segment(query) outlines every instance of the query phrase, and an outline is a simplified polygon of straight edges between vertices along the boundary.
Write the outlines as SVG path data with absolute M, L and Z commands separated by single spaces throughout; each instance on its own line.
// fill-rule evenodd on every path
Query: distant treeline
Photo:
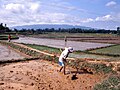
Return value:
M 38 34 L 42 34 L 48 32 L 62 32 L 75 33 L 107 33 L 116 34 L 119 32 L 116 30 L 110 30 L 100 29 L 94 30 L 96 29 L 84 29 L 76 28 L 64 29 L 60 28 L 58 29 L 50 28 L 52 29 L 47 28 L 45 29 L 35 29 L 37 30 L 31 29 L 22 29 L 20 30 L 14 29 L 15 32 L 25 33 Z
M 5 33 L 9 33 L 13 32 L 23 34 L 43 34 L 49 32 L 61 32 L 76 33 L 104 33 L 108 34 L 106 33 L 110 34 L 109 33 L 113 34 L 117 34 L 120 35 L 120 27 L 117 27 L 117 30 L 112 30 L 98 29 L 88 29 L 74 28 L 65 29 L 63 28 L 56 29 L 52 28 L 38 29 L 24 29 L 18 30 L 16 29 L 12 30 L 8 28 L 6 24 L 4 26 L 3 23 L 1 23 L 0 26 L 0 34 Z
M 0 33 L 10 32 L 13 31 L 9 29 L 6 24 L 4 26 L 3 23 L 1 23 L 0 26 Z

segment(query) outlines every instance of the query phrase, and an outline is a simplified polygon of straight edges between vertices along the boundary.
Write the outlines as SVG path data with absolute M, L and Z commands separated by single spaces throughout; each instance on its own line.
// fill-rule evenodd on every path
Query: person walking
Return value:
M 69 48 L 65 48 L 65 49 L 61 54 L 59 58 L 59 64 L 61 67 L 59 71 L 60 73 L 62 70 L 62 68 L 65 76 L 65 69 L 66 65 L 65 65 L 67 61 L 66 60 L 67 56 L 68 58 L 69 53 L 72 53 L 73 52 L 73 48 L 71 47 L 67 47 Z

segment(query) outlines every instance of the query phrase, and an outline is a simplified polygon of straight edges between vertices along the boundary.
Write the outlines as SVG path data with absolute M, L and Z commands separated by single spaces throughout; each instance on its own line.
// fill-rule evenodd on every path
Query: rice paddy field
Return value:
M 40 34 L 34 35 L 30 35 L 28 36 L 34 37 L 47 38 L 64 38 L 65 36 L 70 37 L 117 37 L 117 35 L 115 34 L 104 34 L 90 33 L 74 33 L 62 32 L 64 33 L 57 32 L 59 33 L 54 32 L 50 32 L 48 33 Z
M 90 59 L 103 60 L 112 61 L 116 61 L 120 60 L 120 57 L 116 57 L 104 55 L 98 55 L 94 54 L 90 53 L 92 54 L 85 52 L 79 51 L 75 51 L 68 56 L 72 58 L 86 59 Z M 60 55 L 61 51 L 61 49 L 57 48 L 50 47 L 41 45 L 29 44 L 24 44 L 27 45 L 29 47 L 31 47 L 38 50 L 46 52 L 51 54 Z
M 41 51 L 44 51 L 49 53 L 61 55 L 59 54 L 61 53 L 60 48 L 63 49 L 64 49 L 65 45 L 64 39 L 66 35 L 68 41 L 66 46 L 69 47 L 69 46 L 73 47 L 75 51 L 79 51 L 77 52 L 71 53 L 69 57 L 78 58 L 86 58 L 93 59 L 110 60 L 116 60 L 116 61 L 120 60 L 120 57 L 114 57 L 114 55 L 118 55 L 120 51 L 119 49 L 120 47 L 119 45 L 120 41 L 120 37 L 115 34 L 96 34 L 86 33 L 88 34 L 80 33 L 71 33 L 73 34 L 67 33 L 58 33 L 52 32 L 50 33 L 41 34 L 35 35 L 27 35 L 30 37 L 23 36 L 25 37 L 20 37 L 19 40 L 13 40 L 13 42 L 22 43 L 26 44 L 33 48 L 37 49 Z M 89 50 L 91 51 L 89 51 L 85 52 L 83 51 Z M 92 49 L 94 49 L 94 50 L 90 50 Z M 110 55 L 106 55 L 109 54 L 111 54 Z M 112 53 L 113 56 L 111 56 Z M 99 49 L 100 48 L 102 49 Z M 102 53 L 103 52 L 105 53 Z
M 86 33 L 88 34 L 80 33 L 71 33 L 73 34 L 67 33 L 58 33 L 52 32 L 50 33 L 41 34 L 35 35 L 29 35 L 29 37 L 24 36 L 18 37 L 20 38 L 16 40 L 12 40 L 12 42 L 22 43 L 28 45 L 28 46 L 36 49 L 42 51 L 47 52 L 53 54 L 60 55 L 61 51 L 60 48 L 63 49 L 64 49 L 65 45 L 64 38 L 66 36 L 68 41 L 66 46 L 69 47 L 69 46 L 73 47 L 75 51 L 79 51 L 77 52 L 71 53 L 69 57 L 78 58 L 98 59 L 103 60 L 120 60 L 120 57 L 114 57 L 114 55 L 120 55 L 120 46 L 119 44 L 115 44 L 114 42 L 119 43 L 120 40 L 119 36 L 118 36 L 114 34 L 96 34 Z M 97 43 L 95 42 L 90 42 L 93 40 L 97 41 Z M 5 35 L 0 35 L 0 37 L 3 37 Z M 5 37 L 7 38 L 7 34 Z M 105 42 L 108 41 L 110 42 Z M 93 49 L 95 50 L 90 50 Z M 88 50 L 87 52 L 85 51 Z
M 38 38 L 46 38 L 55 39 L 59 39 L 64 40 L 65 35 L 66 36 L 68 40 L 72 41 L 76 41 L 89 42 L 105 43 L 116 44 L 120 44 L 120 36 L 116 34 L 104 34 L 100 33 L 102 34 L 94 33 L 66 33 L 68 32 L 63 33 L 49 32 L 49 33 L 34 35 L 29 35 L 27 36 Z
M 75 89 L 76 86 L 85 86 L 85 88 L 80 88 L 82 89 L 80 90 L 119 90 L 120 84 L 120 68 L 117 64 L 119 63 L 120 59 L 120 44 L 116 44 L 112 42 L 112 41 L 120 39 L 113 38 L 108 40 L 112 40 L 108 45 L 108 43 L 102 43 L 98 41 L 104 39 L 100 37 L 103 35 L 97 37 L 97 36 L 91 37 L 93 36 L 89 36 L 89 34 L 84 37 L 80 36 L 80 37 L 73 36 L 76 34 L 70 37 L 67 43 L 67 46 L 72 45 L 74 46 L 72 46 L 75 50 L 74 52 L 69 55 L 69 57 L 76 58 L 77 58 L 76 61 L 79 60 L 78 58 L 84 59 L 86 61 L 88 58 L 88 62 L 83 62 L 81 65 L 81 61 L 76 63 L 73 62 L 71 65 L 81 68 L 82 66 L 84 74 L 80 70 L 80 73 L 78 72 L 76 81 L 71 81 L 71 73 L 64 76 L 60 73 L 58 73 L 58 69 L 59 67 L 54 63 L 50 61 L 53 60 L 53 57 L 47 56 L 45 52 L 56 55 L 60 55 L 62 51 L 65 46 L 64 38 L 63 36 L 59 38 L 55 39 L 55 38 L 51 36 L 54 39 L 38 37 L 34 38 L 35 37 L 23 37 L 18 40 L 13 40 L 10 42 L 4 40 L 1 44 L 0 47 L 0 60 L 14 59 L 21 57 L 19 58 L 24 58 L 21 54 L 14 51 L 13 49 L 15 49 L 19 51 L 28 55 L 32 55 L 35 54 L 35 50 L 35 49 L 39 50 L 44 52 L 44 56 L 42 52 L 41 56 L 42 55 L 39 59 L 40 60 L 32 59 L 33 61 L 22 62 L 16 63 L 12 63 L 8 65 L 6 63 L 6 66 L 2 66 L 0 71 L 1 77 L 0 86 L 3 86 L 2 89 L 6 90 L 10 89 L 10 85 L 13 90 L 17 90 L 20 86 L 20 90 L 23 86 L 23 90 L 27 89 L 30 90 L 29 88 L 34 86 L 37 85 L 37 87 L 41 87 L 41 86 L 45 87 L 42 89 L 45 89 L 46 85 L 49 84 L 49 88 L 51 86 L 49 79 L 53 81 L 53 86 L 59 86 L 60 84 L 59 82 L 65 82 L 65 84 L 62 83 L 61 86 L 67 85 L 69 85 L 64 87 L 70 87 L 69 83 L 72 82 L 71 86 L 72 85 L 75 85 L 73 89 L 78 90 L 80 89 Z M 91 39 L 95 39 L 99 42 L 98 43 L 92 42 L 81 42 L 80 38 L 89 39 L 88 41 Z M 104 60 L 111 61 L 106 63 L 106 64 L 100 61 Z M 108 35 L 107 34 L 105 40 L 107 41 L 109 37 L 112 37 Z M 90 88 L 94 86 L 94 89 L 92 89 L 86 88 L 87 84 Z M 90 85 L 92 80 L 95 81 L 91 86 L 88 85 Z M 101 78 L 100 81 L 99 80 L 100 75 L 105 78 Z M 46 62 L 47 61 L 42 61 L 41 59 L 45 60 L 49 60 Z M 58 77 L 60 77 L 59 80 L 62 80 L 58 82 L 58 78 Z M 45 83 L 42 81 L 46 81 L 48 82 L 43 85 Z M 111 89 L 111 85 L 113 85 L 113 89 Z M 11 84 L 9 85 L 7 87 L 8 82 Z M 66 84 L 65 80 L 69 82 Z M 72 42 L 70 38 L 74 40 Z M 55 60 L 57 59 L 58 61 L 58 58 L 54 58 Z M 98 61 L 100 63 L 97 63 L 97 59 Z M 113 61 L 117 61 L 113 63 L 112 64 Z M 39 54 L 41 53 L 36 53 L 37 54 L 41 55 Z M 93 60 L 91 62 L 90 58 L 91 59 Z M 23 83 L 22 85 L 21 87 L 21 83 Z M 90 73 L 88 73 L 89 70 Z M 51 77 L 48 76 L 52 75 L 51 76 Z M 99 81 L 99 83 L 95 83 L 98 82 Z M 38 82 L 38 84 L 35 83 Z M 33 89 L 34 88 L 30 89 L 33 90 Z M 117 36 L 112 36 L 115 37 Z M 1 46 L 4 45 L 6 46 Z M 57 76 L 56 78 L 54 77 Z
M 15 59 L 21 59 L 25 58 L 25 56 L 13 50 L 9 47 L 4 46 L 0 44 L 0 61 L 10 60 Z
M 110 46 L 105 48 L 97 49 L 89 51 L 89 52 L 98 53 L 107 54 L 120 55 L 120 45 L 112 45 Z
M 13 40 L 13 42 L 23 43 L 28 44 L 32 44 L 41 45 L 57 48 L 64 48 L 65 46 L 65 41 L 64 40 L 60 40 L 45 38 L 40 38 L 26 37 L 21 37 L 17 40 Z M 66 47 L 73 47 L 75 51 L 76 50 L 82 50 L 82 51 L 92 48 L 104 47 L 112 45 L 113 44 L 99 43 L 88 42 L 74 41 L 67 41 L 67 43 Z

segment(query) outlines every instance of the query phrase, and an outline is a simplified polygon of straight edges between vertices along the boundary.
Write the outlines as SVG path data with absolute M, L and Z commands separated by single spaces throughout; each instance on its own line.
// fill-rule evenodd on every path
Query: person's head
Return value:
M 68 47 L 68 50 L 71 54 L 73 52 L 73 48 L 72 47 Z

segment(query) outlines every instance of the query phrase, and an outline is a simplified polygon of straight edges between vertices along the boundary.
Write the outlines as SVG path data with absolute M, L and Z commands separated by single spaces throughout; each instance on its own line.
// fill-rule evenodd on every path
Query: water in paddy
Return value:
M 25 58 L 25 57 L 16 52 L 9 47 L 5 46 L 4 46 L 0 44 L 0 61 L 5 60 L 17 59 L 21 59 Z
M 44 45 L 47 46 L 59 48 L 64 48 L 65 47 L 65 43 L 64 40 L 60 40 L 48 39 L 39 38 L 25 37 L 21 37 L 17 40 L 13 40 L 13 42 L 25 43 L 30 44 Z M 71 46 L 72 48 L 73 46 L 74 50 L 84 50 L 92 48 L 103 47 L 111 45 L 111 44 L 97 43 L 86 42 L 82 42 L 78 41 L 80 42 L 76 41 L 67 41 L 67 47 Z

